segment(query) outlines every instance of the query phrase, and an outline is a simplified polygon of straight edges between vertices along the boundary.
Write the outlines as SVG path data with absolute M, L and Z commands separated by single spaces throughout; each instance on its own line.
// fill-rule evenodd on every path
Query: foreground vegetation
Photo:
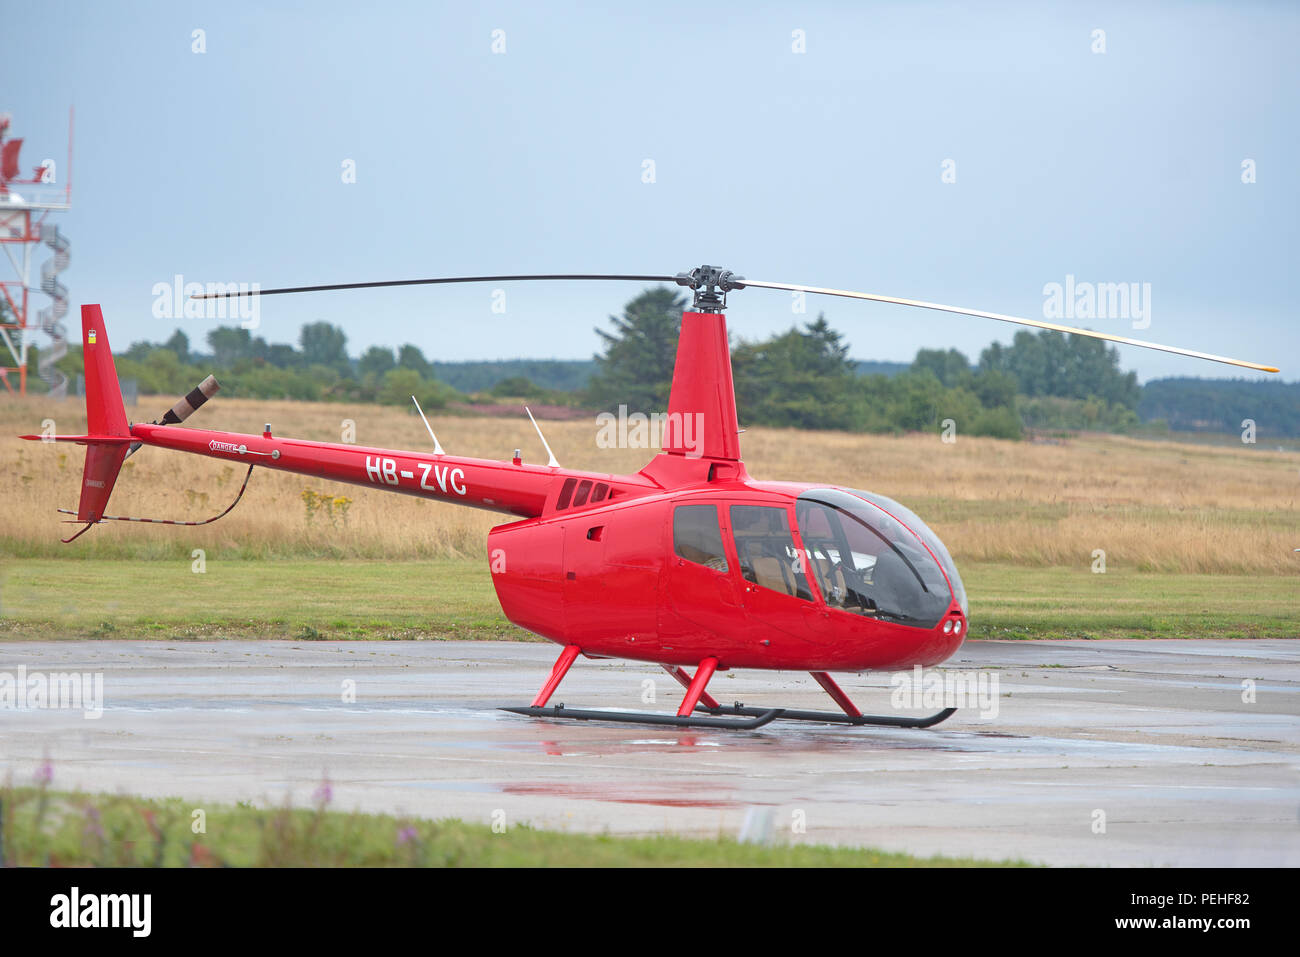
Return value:
M 965 858 L 918 858 L 907 854 L 816 845 L 756 846 L 721 837 L 711 840 L 672 837 L 630 838 L 554 833 L 518 826 L 495 833 L 491 827 L 454 820 L 434 821 L 328 810 L 330 787 L 322 784 L 315 809 L 201 806 L 176 799 L 161 800 L 52 791 L 45 786 L 30 788 L 0 787 L 0 866 L 220 867 L 224 866 L 635 867 L 731 866 L 752 867 L 906 867 L 999 866 L 994 862 Z
M 288 560 L 263 561 L 209 560 L 203 574 L 194 573 L 192 560 L 183 556 L 174 561 L 73 562 L 45 559 L 10 562 L 0 572 L 0 640 L 87 638 L 154 638 L 172 640 L 219 638 L 330 639 L 539 640 L 509 623 L 500 611 L 485 561 L 461 559 L 411 562 Z M 1294 579 L 1282 576 L 1175 575 L 1110 568 L 1104 575 L 1085 569 L 1031 568 L 975 563 L 962 569 L 971 599 L 972 638 L 1296 638 L 1298 601 Z

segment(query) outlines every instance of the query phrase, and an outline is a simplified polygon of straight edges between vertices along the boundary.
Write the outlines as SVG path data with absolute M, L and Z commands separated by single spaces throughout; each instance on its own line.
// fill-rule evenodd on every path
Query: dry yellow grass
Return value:
M 741 440 L 750 473 L 763 479 L 827 482 L 865 488 L 896 498 L 923 515 L 960 561 L 995 561 L 1029 565 L 1088 566 L 1095 548 L 1105 550 L 1108 567 L 1177 571 L 1288 574 L 1300 572 L 1300 454 L 1250 446 L 1215 447 L 1092 435 L 1047 445 L 961 437 L 946 445 L 936 435 L 876 436 L 753 428 Z M 40 431 L 42 419 L 53 418 L 60 433 L 83 432 L 86 418 L 80 401 L 0 398 L 0 493 L 4 494 L 0 544 L 9 554 L 51 554 L 163 556 L 202 547 L 210 554 L 321 555 L 395 558 L 484 555 L 486 533 L 502 516 L 258 469 L 242 504 L 219 523 L 198 529 L 111 524 L 96 528 L 68 550 L 54 540 L 68 530 L 53 509 L 75 505 L 82 460 L 81 447 L 21 442 L 16 434 Z M 339 442 L 344 418 L 354 419 L 358 444 L 411 449 L 428 448 L 420 419 L 404 409 L 216 398 L 190 421 L 195 426 L 257 433 L 268 420 L 280 435 Z M 222 509 L 233 497 L 244 472 L 220 461 L 146 448 L 128 461 L 110 508 L 115 514 L 184 519 L 204 518 Z M 539 443 L 522 411 L 517 419 L 442 418 L 434 421 L 441 442 L 455 454 L 505 459 L 518 447 L 531 462 L 543 457 Z M 598 449 L 594 420 L 544 424 L 557 457 L 568 467 L 618 472 L 636 471 L 652 451 Z M 343 517 L 322 507 L 309 520 L 303 492 L 351 500 Z M 146 397 L 128 415 L 151 420 L 172 400 Z

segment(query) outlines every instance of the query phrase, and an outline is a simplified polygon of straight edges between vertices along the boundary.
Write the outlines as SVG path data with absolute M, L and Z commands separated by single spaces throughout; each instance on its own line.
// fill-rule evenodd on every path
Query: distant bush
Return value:
M 1119 403 L 1112 403 L 1100 398 L 1076 399 L 1048 396 L 1022 396 L 1017 397 L 1016 408 L 1025 427 L 1037 430 L 1097 431 L 1127 433 L 1136 428 L 1139 422 L 1136 412 Z
M 1143 389 L 1138 411 L 1144 420 L 1164 419 L 1171 430 L 1240 433 L 1244 419 L 1254 420 L 1260 440 L 1268 437 L 1300 437 L 1300 382 L 1263 381 L 1239 379 L 1229 380 L 1211 380 L 1191 378 L 1169 378 L 1149 382 Z

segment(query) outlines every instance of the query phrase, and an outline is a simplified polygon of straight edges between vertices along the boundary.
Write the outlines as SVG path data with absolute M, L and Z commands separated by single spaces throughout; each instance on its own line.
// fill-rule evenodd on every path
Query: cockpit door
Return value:
M 783 505 L 731 504 L 728 511 L 739 567 L 743 602 L 751 630 L 760 634 L 760 639 L 787 644 L 791 637 L 806 640 L 814 638 L 820 619 L 819 611 L 806 572 L 806 561 L 797 547 L 792 533 L 789 509 Z
M 722 506 L 716 503 L 693 503 L 674 505 L 672 515 L 671 544 L 666 581 L 666 603 L 678 622 L 663 621 L 666 632 L 704 629 L 716 635 L 735 637 L 741 606 L 737 592 L 736 579 L 724 546 L 721 525 Z

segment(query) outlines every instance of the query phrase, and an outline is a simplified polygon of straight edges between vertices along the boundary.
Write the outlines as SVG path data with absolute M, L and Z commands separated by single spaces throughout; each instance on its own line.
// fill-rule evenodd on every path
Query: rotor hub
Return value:
M 708 313 L 722 313 L 726 306 L 726 293 L 732 289 L 743 288 L 743 278 L 728 270 L 708 265 L 703 265 L 687 272 L 681 272 L 674 278 L 677 284 L 694 290 L 693 310 L 697 312 Z

